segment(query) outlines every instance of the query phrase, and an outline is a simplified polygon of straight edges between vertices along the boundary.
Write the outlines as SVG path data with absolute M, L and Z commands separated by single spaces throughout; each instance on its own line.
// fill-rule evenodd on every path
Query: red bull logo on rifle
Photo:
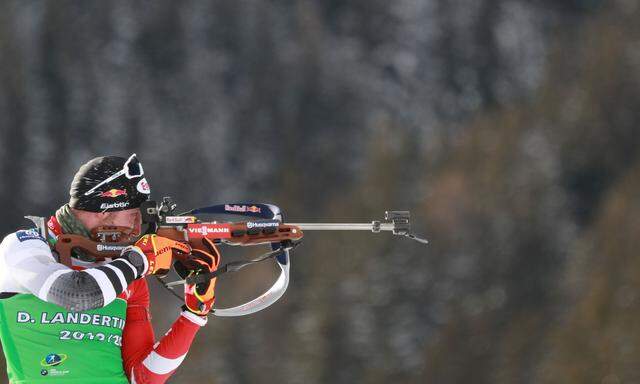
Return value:
M 110 190 L 103 192 L 98 196 L 103 197 L 115 198 L 119 196 L 126 196 L 127 194 L 126 190 L 116 189 L 110 189 Z
M 260 213 L 262 209 L 254 205 L 250 206 L 242 205 L 233 205 L 225 204 L 225 211 L 230 212 L 245 212 Z

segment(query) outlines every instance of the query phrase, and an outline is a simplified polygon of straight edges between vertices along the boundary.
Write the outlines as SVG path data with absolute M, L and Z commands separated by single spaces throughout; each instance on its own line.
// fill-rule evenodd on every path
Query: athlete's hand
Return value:
M 189 262 L 189 266 L 180 261 L 175 261 L 174 268 L 179 275 L 183 278 L 201 273 L 212 272 L 216 270 L 220 262 L 220 253 L 210 239 L 204 238 L 202 240 L 203 247 L 193 248 L 191 253 L 192 258 Z M 215 289 L 216 277 L 207 282 L 194 285 L 185 284 L 185 304 L 184 309 L 200 316 L 206 316 L 210 311 L 215 301 Z
M 175 252 L 187 254 L 191 252 L 191 247 L 187 244 L 153 234 L 149 234 L 141 237 L 135 244 L 124 249 L 122 254 L 134 252 L 143 257 L 144 266 L 141 276 L 153 274 L 162 276 L 167 274 L 170 270 L 173 256 Z

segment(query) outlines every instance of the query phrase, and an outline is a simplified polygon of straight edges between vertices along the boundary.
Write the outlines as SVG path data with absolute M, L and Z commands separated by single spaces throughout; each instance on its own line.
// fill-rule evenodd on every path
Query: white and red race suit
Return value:
M 198 330 L 207 323 L 207 319 L 186 311 L 182 312 L 165 335 L 156 343 L 150 315 L 150 296 L 147 281 L 139 277 L 134 266 L 126 260 L 120 259 L 98 263 L 87 263 L 72 257 L 72 268 L 58 263 L 56 256 L 47 243 L 54 242 L 62 232 L 61 227 L 54 216 L 47 221 L 48 232 L 50 237 L 46 242 L 36 231 L 21 231 L 7 236 L 0 246 L 0 263 L 3 269 L 0 273 L 0 292 L 29 295 L 35 300 L 41 300 L 59 305 L 61 303 L 50 299 L 55 296 L 60 299 L 60 282 L 71 280 L 75 282 L 90 283 L 99 298 L 99 303 L 91 308 L 104 307 L 116 301 L 126 303 L 126 316 L 121 341 L 117 345 L 120 349 L 123 371 L 130 383 L 143 384 L 164 384 L 180 365 L 186 356 Z M 91 361 L 90 344 L 87 344 L 87 364 L 97 364 Z M 73 306 L 63 305 L 60 309 L 75 311 Z M 115 358 L 119 357 L 114 349 Z

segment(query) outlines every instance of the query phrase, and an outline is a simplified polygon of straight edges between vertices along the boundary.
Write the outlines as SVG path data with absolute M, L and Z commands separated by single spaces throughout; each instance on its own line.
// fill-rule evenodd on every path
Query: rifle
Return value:
M 246 303 L 230 308 L 214 308 L 211 314 L 224 317 L 247 315 L 265 309 L 281 298 L 289 285 L 290 251 L 299 245 L 305 231 L 328 230 L 366 230 L 375 233 L 389 231 L 425 244 L 429 242 L 410 233 L 410 213 L 406 211 L 385 211 L 385 222 L 373 221 L 369 223 L 285 223 L 283 214 L 279 207 L 271 204 L 255 203 L 244 203 L 222 204 L 193 209 L 182 213 L 176 213 L 177 206 L 170 197 L 164 197 L 161 203 L 147 201 L 141 205 L 142 222 L 148 225 L 147 233 L 155 233 L 160 236 L 187 243 L 193 248 L 206 250 L 202 244 L 202 239 L 207 238 L 218 244 L 238 246 L 269 245 L 272 250 L 251 260 L 230 262 L 218 267 L 216 271 L 189 275 L 186 279 L 167 283 L 158 279 L 164 287 L 170 290 L 174 287 L 185 284 L 197 284 L 206 282 L 225 273 L 238 271 L 248 265 L 270 259 L 274 259 L 280 270 L 280 276 L 270 288 L 258 297 Z M 63 234 L 59 236 L 54 248 L 60 256 L 60 261 L 71 266 L 71 254 L 74 249 L 78 249 L 94 257 L 99 261 L 109 258 L 117 258 L 125 247 L 134 243 L 139 236 L 127 228 L 115 227 L 100 227 L 92 231 L 92 239 L 77 235 Z M 207 221 L 206 216 L 223 215 L 242 216 L 246 221 Z M 190 255 L 174 255 L 175 259 L 180 261 L 188 267 L 193 265 Z

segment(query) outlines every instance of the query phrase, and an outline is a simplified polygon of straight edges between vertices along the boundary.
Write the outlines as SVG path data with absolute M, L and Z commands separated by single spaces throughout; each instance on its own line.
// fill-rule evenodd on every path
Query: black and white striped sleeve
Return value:
M 47 278 L 37 294 L 41 299 L 64 307 L 73 311 L 83 311 L 108 305 L 138 276 L 136 268 L 126 259 L 119 259 L 105 265 L 80 271 L 75 271 L 68 268 L 52 274 Z
M 141 262 L 139 254 L 128 254 L 110 263 L 80 271 L 74 270 L 64 265 L 57 263 L 46 243 L 35 241 L 28 242 L 11 244 L 3 250 L 5 254 L 5 260 L 12 260 L 6 265 L 15 281 L 25 290 L 32 293 L 41 299 L 61 306 L 73 311 L 83 311 L 105 306 L 112 302 L 135 279 L 142 275 L 142 269 L 138 266 Z
M 43 286 L 38 296 L 43 300 L 57 304 L 74 311 L 82 311 L 105 306 L 112 302 L 137 276 L 136 268 L 128 260 L 119 259 L 103 266 L 77 271 L 69 270 L 57 276 L 50 276 Z

